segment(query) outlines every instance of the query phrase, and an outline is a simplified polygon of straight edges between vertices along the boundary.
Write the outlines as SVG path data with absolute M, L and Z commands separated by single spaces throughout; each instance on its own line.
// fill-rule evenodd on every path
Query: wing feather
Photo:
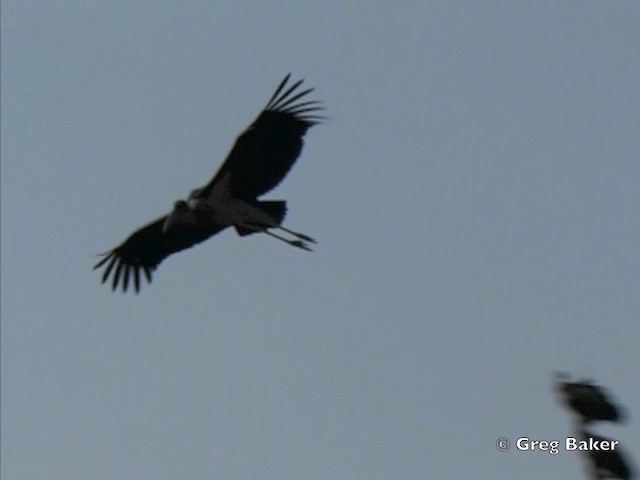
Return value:
M 132 276 L 134 278 L 133 286 L 138 293 L 140 289 L 140 269 L 144 272 L 147 282 L 151 283 L 153 270 L 167 257 L 172 254 L 191 247 L 207 239 L 220 231 L 225 227 L 202 222 L 194 226 L 181 226 L 163 232 L 163 225 L 166 217 L 162 217 L 141 228 L 128 237 L 124 242 L 110 251 L 103 254 L 103 258 L 95 264 L 94 269 L 98 269 L 106 264 L 102 277 L 102 283 L 107 282 L 111 277 L 111 286 L 114 291 L 120 286 L 123 292 L 127 291 Z
M 106 257 L 94 267 L 94 269 L 100 267 L 103 262 L 109 260 L 107 267 L 104 272 L 102 278 L 102 283 L 105 283 L 109 276 L 116 262 L 116 257 L 111 255 Z
M 268 107 L 275 99 L 280 93 L 288 81 L 292 73 L 288 73 L 276 89 L 267 103 L 267 106 L 264 108 L 268 108 Z
M 247 200 L 254 200 L 277 186 L 287 174 L 301 153 L 305 132 L 312 126 L 325 120 L 321 115 L 310 115 L 321 110 L 321 102 L 314 100 L 296 102 L 312 92 L 313 88 L 297 91 L 304 80 L 299 80 L 287 88 L 290 73 L 280 83 L 264 109 L 255 120 L 238 138 L 222 166 L 207 185 L 197 195 L 205 198 L 210 195 L 216 183 L 230 173 L 230 191 L 233 196 Z
M 267 104 L 266 110 L 274 110 L 278 109 L 280 105 L 284 100 L 288 98 L 291 93 L 303 83 L 303 80 L 298 80 L 278 98 L 271 102 Z M 303 94 L 308 93 L 306 90 Z
M 152 277 L 152 271 L 150 267 L 144 266 L 143 265 L 143 270 L 148 283 L 151 283 Z
M 132 267 L 130 265 L 126 265 L 123 272 L 123 279 L 122 288 L 125 292 L 128 288 L 129 283 L 129 279 Z
M 140 288 L 140 269 L 138 268 L 133 268 L 134 278 L 135 291 L 138 292 L 139 292 Z
M 120 278 L 121 271 L 124 264 L 125 263 L 121 261 L 117 263 L 117 266 L 112 279 L 112 290 L 114 290 L 117 288 Z
M 294 96 L 290 97 L 291 93 L 303 82 L 300 80 L 289 89 L 275 102 L 267 107 L 267 110 L 271 110 L 275 111 L 284 109 L 288 105 L 289 105 L 304 96 L 312 92 L 313 92 L 314 88 L 310 88 L 297 93 Z

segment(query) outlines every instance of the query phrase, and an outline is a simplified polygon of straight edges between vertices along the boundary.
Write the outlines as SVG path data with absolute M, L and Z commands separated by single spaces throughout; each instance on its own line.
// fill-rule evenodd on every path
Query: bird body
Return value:
M 570 382 L 567 375 L 563 373 L 556 373 L 556 387 L 560 394 L 565 405 L 578 415 L 581 423 L 585 424 L 595 421 L 604 421 L 619 422 L 623 421 L 624 417 L 623 409 L 611 401 L 604 388 L 587 381 Z
M 196 195 L 192 195 L 187 203 L 192 208 L 196 210 L 200 209 L 209 213 L 211 221 L 220 225 L 251 229 L 255 225 L 274 228 L 280 225 L 282 217 L 276 218 L 269 214 L 268 208 L 264 208 L 263 204 L 268 202 L 253 202 L 233 196 L 229 188 L 230 180 L 230 174 L 226 173 L 210 191 L 198 190 Z M 278 201 L 284 205 L 283 201 Z
M 613 448 L 585 448 L 583 451 L 590 461 L 589 470 L 593 480 L 615 479 L 622 480 L 631 480 L 635 478 L 635 472 L 631 467 L 628 460 L 617 445 L 620 442 L 596 435 L 588 431 L 584 430 L 580 434 L 581 441 L 589 444 L 602 445 L 602 444 L 613 445 Z
M 297 101 L 314 90 L 297 91 L 302 79 L 285 89 L 291 75 L 287 75 L 277 88 L 265 108 L 251 125 L 237 139 L 225 161 L 209 183 L 192 191 L 186 200 L 177 200 L 171 212 L 134 232 L 121 244 L 105 254 L 93 269 L 105 267 L 102 279 L 103 284 L 111 277 L 113 291 L 119 286 L 126 292 L 131 278 L 137 293 L 140 288 L 140 273 L 143 272 L 148 282 L 152 280 L 152 273 L 167 256 L 198 244 L 229 227 L 234 227 L 240 236 L 256 233 L 263 233 L 301 249 L 310 250 L 310 244 L 316 242 L 310 237 L 282 226 L 287 209 L 284 200 L 259 200 L 261 196 L 277 186 L 287 174 L 301 153 L 304 133 L 323 118 L 314 113 L 322 109 L 318 101 Z M 294 238 L 288 238 L 271 230 L 278 230 Z

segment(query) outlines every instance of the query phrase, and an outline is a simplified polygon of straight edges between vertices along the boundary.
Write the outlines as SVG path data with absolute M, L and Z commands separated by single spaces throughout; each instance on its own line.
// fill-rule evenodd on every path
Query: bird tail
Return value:
M 276 221 L 279 226 L 284 219 L 287 211 L 286 202 L 277 200 L 275 201 L 256 201 L 254 205 L 262 210 Z M 249 235 L 253 233 L 257 233 L 257 230 L 236 226 L 237 235 L 244 236 Z
M 261 201 L 257 202 L 257 206 L 267 213 L 268 215 L 272 217 L 276 220 L 278 224 L 281 224 L 285 217 L 287 211 L 286 202 L 284 201 Z

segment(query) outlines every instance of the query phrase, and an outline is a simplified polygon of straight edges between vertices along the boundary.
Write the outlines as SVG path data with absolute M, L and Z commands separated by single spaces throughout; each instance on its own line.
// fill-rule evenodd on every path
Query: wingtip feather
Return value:
M 102 283 L 106 282 L 115 264 L 117 259 L 112 255 L 110 255 L 107 259 L 111 258 L 110 259 L 110 261 L 105 269 L 105 270 L 102 276 Z
M 273 102 L 282 90 L 289 79 L 291 75 L 290 71 L 284 78 L 278 86 L 269 100 L 265 109 L 268 109 L 271 102 Z
M 139 293 L 140 289 L 140 269 L 139 267 L 135 267 L 134 270 L 134 283 L 136 294 Z

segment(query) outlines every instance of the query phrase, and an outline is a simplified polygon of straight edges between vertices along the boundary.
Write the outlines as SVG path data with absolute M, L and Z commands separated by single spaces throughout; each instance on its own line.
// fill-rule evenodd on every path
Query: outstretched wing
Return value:
M 168 256 L 177 252 L 191 247 L 207 239 L 226 227 L 217 225 L 176 227 L 163 232 L 163 225 L 167 217 L 165 216 L 154 221 L 136 231 L 120 245 L 112 250 L 103 254 L 103 258 L 94 266 L 94 270 L 105 266 L 102 278 L 102 283 L 106 282 L 111 275 L 111 285 L 113 291 L 120 285 L 123 292 L 127 291 L 131 279 L 137 293 L 140 288 L 140 277 L 143 272 L 149 284 L 152 279 L 152 271 Z
M 564 374 L 556 374 L 558 387 L 564 398 L 565 404 L 575 412 L 581 416 L 586 423 L 595 420 L 606 420 L 616 422 L 623 422 L 625 417 L 623 408 L 611 401 L 607 392 L 603 387 L 587 381 L 573 382 L 568 381 L 568 376 Z
M 576 383 L 574 392 L 572 392 L 573 396 L 570 400 L 570 405 L 583 416 L 590 420 L 606 420 L 614 422 L 622 422 L 624 417 L 622 409 L 617 407 L 609 398 L 604 388 L 597 385 Z
M 233 197 L 249 200 L 255 199 L 277 186 L 286 175 L 300 154 L 303 143 L 302 139 L 307 129 L 324 119 L 316 113 L 323 108 L 318 101 L 300 101 L 314 89 L 298 90 L 304 80 L 300 80 L 287 88 L 289 73 L 279 85 L 264 109 L 252 124 L 239 136 L 224 163 L 209 183 L 200 192 L 197 196 L 208 197 L 217 182 L 230 173 L 230 192 Z

